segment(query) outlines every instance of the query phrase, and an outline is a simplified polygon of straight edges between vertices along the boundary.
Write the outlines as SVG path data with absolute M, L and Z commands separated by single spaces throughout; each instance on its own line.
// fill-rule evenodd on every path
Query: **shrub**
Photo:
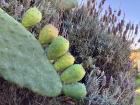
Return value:
M 130 105 L 134 104 L 134 101 L 135 93 L 134 91 L 135 89 L 134 81 L 135 77 L 133 73 L 130 77 L 129 74 L 129 72 L 120 72 L 116 78 L 114 78 L 111 76 L 105 75 L 103 71 L 102 73 L 97 67 L 94 67 L 90 74 L 87 76 L 86 80 L 88 93 L 87 97 L 84 102 L 83 105 L 116 105 Z
M 135 34 L 137 33 L 137 25 L 135 30 L 134 29 L 134 25 L 130 23 L 125 23 L 123 19 L 119 21 L 119 16 L 121 11 L 118 11 L 118 14 L 113 13 L 113 11 L 109 6 L 109 9 L 105 11 L 104 15 L 101 9 L 103 8 L 104 0 L 101 1 L 99 5 L 100 6 L 96 5 L 96 0 L 93 3 L 92 0 L 88 0 L 88 1 L 87 5 L 83 6 L 72 11 L 66 12 L 64 13 L 62 18 L 61 19 L 62 22 L 61 27 L 61 32 L 66 34 L 65 36 L 68 38 L 71 44 L 71 53 L 77 58 L 76 61 L 78 63 L 84 63 L 88 64 L 91 62 L 87 62 L 89 58 L 96 60 L 95 64 L 102 70 L 109 74 L 114 74 L 119 71 L 126 71 L 126 66 L 127 66 L 129 62 L 130 48 L 131 43 L 132 45 L 133 38 L 133 34 L 128 34 L 135 31 Z M 86 67 L 86 65 L 85 64 L 85 68 L 90 69 L 90 67 Z

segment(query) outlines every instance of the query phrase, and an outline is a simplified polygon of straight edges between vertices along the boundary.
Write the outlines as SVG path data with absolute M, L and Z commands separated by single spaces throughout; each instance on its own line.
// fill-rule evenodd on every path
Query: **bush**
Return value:
M 117 78 L 113 78 L 111 75 L 111 77 L 104 74 L 104 72 L 102 72 L 96 67 L 94 67 L 90 74 L 87 76 L 86 80 L 88 93 L 87 97 L 84 102 L 86 102 L 82 104 L 85 105 L 132 105 L 134 102 L 135 93 L 134 92 L 135 88 L 134 81 L 135 77 L 133 75 L 135 74 L 132 74 L 132 76 L 129 76 L 129 72 L 122 72 L 118 73 L 118 74 Z
M 86 63 L 89 59 L 90 58 L 96 60 L 95 64 L 102 70 L 109 74 L 114 74 L 119 71 L 126 71 L 126 66 L 129 66 L 129 62 L 130 46 L 133 38 L 133 34 L 129 35 L 129 32 L 133 32 L 134 31 L 133 26 L 134 28 L 134 25 L 130 23 L 124 23 L 124 22 L 123 18 L 120 22 L 118 18 L 119 18 L 116 14 L 111 11 L 113 11 L 109 6 L 109 10 L 104 13 L 106 14 L 101 15 L 99 15 L 103 13 L 99 10 L 101 10 L 103 5 L 103 0 L 98 8 L 93 6 L 94 6 L 96 2 L 92 2 L 91 0 L 87 0 L 89 1 L 87 5 L 69 12 L 65 12 L 62 18 L 61 31 L 63 34 L 65 30 L 66 31 L 66 35 L 65 35 L 69 40 L 71 44 L 71 53 L 77 58 L 76 61 L 78 63 L 89 64 L 90 62 Z M 90 69 L 90 67 L 86 67 L 90 65 L 85 65 L 85 68 Z M 129 37 L 131 35 L 132 39 Z

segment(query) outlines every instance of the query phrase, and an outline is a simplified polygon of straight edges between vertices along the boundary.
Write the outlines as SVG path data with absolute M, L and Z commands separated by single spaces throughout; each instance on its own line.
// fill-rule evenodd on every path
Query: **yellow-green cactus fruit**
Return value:
M 47 44 L 52 42 L 52 40 L 53 40 L 58 36 L 59 32 L 57 28 L 51 24 L 47 24 L 49 25 L 45 25 L 40 32 L 39 36 L 39 40 L 41 44 Z
M 74 83 L 79 81 L 84 77 L 85 73 L 85 71 L 81 64 L 75 64 L 71 66 L 64 71 L 61 75 L 61 80 L 65 83 Z
M 48 47 L 47 51 L 47 55 L 49 60 L 55 60 L 60 57 L 62 56 L 68 51 L 69 47 L 69 41 L 63 37 L 62 36 L 58 36 L 58 37 L 54 39 L 50 45 Z
M 63 89 L 62 90 L 65 95 L 76 99 L 80 99 L 85 97 L 87 93 L 86 86 L 84 84 L 80 83 L 76 82 L 78 83 L 69 84 L 65 84 L 63 85 Z
M 54 66 L 57 71 L 61 71 L 72 65 L 74 63 L 75 59 L 69 52 L 67 53 L 58 59 L 54 64 Z
M 42 18 L 42 13 L 35 7 L 31 7 L 33 8 L 29 8 L 25 13 L 23 16 L 22 23 L 23 26 L 27 28 L 35 25 L 40 22 Z
M 77 0 L 60 0 L 60 3 L 59 1 L 58 6 L 60 9 L 69 10 L 77 6 L 78 4 Z
M 57 7 L 62 10 L 69 10 L 77 6 L 78 5 L 78 1 L 76 0 L 50 0 L 52 3 L 56 5 L 56 7 Z

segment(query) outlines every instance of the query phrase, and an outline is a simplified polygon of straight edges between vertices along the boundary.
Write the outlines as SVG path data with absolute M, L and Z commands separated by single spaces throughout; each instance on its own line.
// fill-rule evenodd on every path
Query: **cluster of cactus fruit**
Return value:
M 41 21 L 42 17 L 42 15 L 40 11 L 35 7 L 28 9 L 25 13 L 22 19 L 22 25 L 7 14 L 2 10 L 0 8 L 0 38 L 1 36 L 0 45 L 0 53 L 1 57 L 0 66 L 0 75 L 7 80 L 16 84 L 22 87 L 25 87 L 30 89 L 33 91 L 45 96 L 49 96 L 51 97 L 60 95 L 61 92 L 67 96 L 78 99 L 82 98 L 86 96 L 86 89 L 85 85 L 79 82 L 84 76 L 85 75 L 85 71 L 81 64 L 74 64 L 74 57 L 70 54 L 69 49 L 69 41 L 63 37 L 58 35 L 59 32 L 58 29 L 51 24 L 45 25 L 40 32 L 38 42 L 35 38 L 27 29 L 30 27 L 35 25 Z M 41 45 L 48 45 L 46 52 L 46 55 L 44 55 L 44 51 Z M 37 43 L 40 42 L 41 44 Z
M 56 71 L 59 72 L 62 83 L 63 81 L 63 86 L 62 90 L 65 95 L 74 98 L 80 98 L 85 97 L 86 93 L 86 88 L 84 84 L 77 82 L 79 81 L 84 77 L 85 73 L 85 71 L 81 64 L 74 64 L 75 59 L 70 53 L 68 50 L 69 50 L 69 41 L 63 37 L 61 36 L 59 36 L 59 32 L 57 28 L 51 24 L 46 24 L 41 30 L 39 34 L 39 39 L 38 39 L 42 46 L 43 45 L 48 45 L 46 52 L 48 54 L 46 54 L 49 60 L 51 60 L 52 64 L 53 64 Z M 25 14 L 23 18 L 22 23 L 25 27 L 27 26 L 29 27 L 36 24 L 37 23 L 41 21 L 41 18 L 42 16 L 38 9 L 34 7 L 35 8 L 30 8 Z
M 74 64 L 74 60 L 75 60 L 73 56 L 68 52 L 69 48 L 69 41 L 63 37 L 62 36 L 58 36 L 58 30 L 53 25 L 49 24 L 50 25 L 46 25 L 41 31 L 39 37 L 39 42 L 43 44 L 48 44 L 47 52 L 47 56 L 49 60 L 53 61 L 52 63 L 54 66 L 55 70 L 61 74 L 60 78 L 63 83 L 63 89 L 62 89 L 64 94 L 71 97 L 76 98 L 84 97 L 86 94 L 86 89 L 84 84 L 77 82 L 79 81 L 84 77 L 85 73 L 85 71 L 81 64 Z

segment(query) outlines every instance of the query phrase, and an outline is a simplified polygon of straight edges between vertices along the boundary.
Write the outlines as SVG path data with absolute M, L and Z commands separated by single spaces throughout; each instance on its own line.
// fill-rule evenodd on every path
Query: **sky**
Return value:
M 120 8 L 125 14 L 126 19 L 129 21 L 130 20 L 135 23 L 140 23 L 140 0 L 107 0 L 106 5 L 112 5 L 110 6 L 114 9 L 116 9 Z
M 139 24 L 140 26 L 140 0 L 107 0 L 105 5 L 110 5 L 112 9 L 113 8 L 114 10 L 121 9 L 125 14 L 125 20 L 127 21 L 131 21 L 132 23 Z M 132 46 L 132 48 L 135 49 L 140 48 L 140 42 L 139 45 L 138 43 L 136 47 L 134 43 Z M 139 32 L 136 38 L 135 42 L 135 44 L 140 37 L 140 29 Z
M 121 9 L 124 14 L 125 12 L 125 20 L 129 22 L 130 20 L 132 23 L 139 24 L 140 26 L 140 0 L 106 0 L 105 7 L 109 6 L 110 5 L 113 10 L 117 10 Z M 137 41 L 140 37 L 140 29 L 138 34 L 135 42 L 137 42 Z M 137 46 L 131 46 L 134 47 L 136 50 L 136 48 L 140 48 L 140 44 L 137 44 Z
M 129 20 L 135 23 L 140 23 L 140 0 L 106 0 L 105 7 L 110 5 L 112 9 L 116 10 L 120 9 L 125 13 L 125 17 L 128 22 Z M 85 2 L 87 0 L 84 0 Z M 83 1 L 81 0 L 78 1 Z M 97 1 L 99 0 L 95 0 Z

